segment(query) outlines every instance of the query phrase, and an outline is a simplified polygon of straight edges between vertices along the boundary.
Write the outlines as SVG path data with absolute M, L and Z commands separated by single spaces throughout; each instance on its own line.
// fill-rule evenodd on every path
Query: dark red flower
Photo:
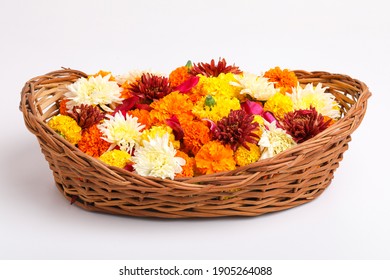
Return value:
M 245 143 L 257 143 L 259 140 L 259 136 L 253 132 L 258 129 L 260 125 L 256 122 L 253 122 L 254 116 L 249 114 L 245 112 L 242 108 L 241 110 L 231 110 L 228 116 L 221 119 L 216 125 L 211 127 L 211 131 L 213 140 L 218 140 L 223 143 L 231 145 L 233 151 L 236 151 L 239 146 L 241 145 L 247 149 L 250 150 L 249 146 Z
M 233 64 L 228 66 L 225 59 L 219 59 L 218 63 L 216 65 L 214 59 L 212 59 L 210 63 L 202 63 L 194 64 L 190 70 L 190 74 L 194 75 L 195 76 L 199 74 L 201 74 L 207 77 L 218 77 L 219 74 L 224 73 L 228 73 L 239 74 L 243 72 L 238 67 Z
M 76 121 L 81 128 L 84 129 L 88 128 L 104 119 L 105 114 L 98 108 L 98 107 L 90 105 L 83 104 L 73 107 L 72 111 L 67 113 L 69 116 L 76 120 Z
M 140 98 L 140 102 L 150 104 L 155 100 L 160 99 L 172 92 L 172 89 L 169 83 L 169 79 L 167 77 L 159 76 L 152 74 L 148 73 L 144 73 L 140 78 L 139 82 L 133 84 L 130 88 L 130 92 L 134 95 Z
M 290 134 L 297 143 L 301 143 L 315 136 L 319 133 L 325 130 L 328 126 L 331 120 L 325 121 L 323 116 L 316 111 L 314 107 L 309 109 L 297 110 L 286 114 L 282 123 L 281 124 L 284 129 Z

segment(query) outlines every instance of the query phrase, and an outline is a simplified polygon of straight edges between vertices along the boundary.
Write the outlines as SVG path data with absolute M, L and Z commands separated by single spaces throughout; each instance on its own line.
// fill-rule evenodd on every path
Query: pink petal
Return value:
M 126 113 L 134 108 L 134 107 L 139 100 L 139 97 L 135 96 L 133 96 L 131 97 L 126 99 L 119 105 L 115 108 L 114 115 L 119 111 L 121 112 L 123 116 L 126 116 Z
M 262 105 L 256 102 L 250 101 L 248 100 L 242 103 L 241 102 L 241 107 L 247 114 L 256 115 L 262 115 L 264 110 L 263 109 Z
M 177 117 L 174 115 L 169 119 L 168 119 L 165 121 L 168 126 L 172 128 L 176 140 L 181 140 L 184 136 L 184 132 Z
M 178 86 L 173 89 L 182 93 L 188 93 L 193 87 L 197 85 L 199 81 L 199 77 L 197 76 L 192 76 L 184 82 Z

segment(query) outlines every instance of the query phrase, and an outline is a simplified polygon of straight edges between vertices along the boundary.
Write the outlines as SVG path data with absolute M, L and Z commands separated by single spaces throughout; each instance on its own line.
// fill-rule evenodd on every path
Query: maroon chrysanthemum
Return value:
M 259 136 L 253 132 L 260 126 L 257 122 L 253 122 L 254 116 L 247 113 L 242 109 L 239 110 L 231 110 L 228 116 L 223 118 L 218 121 L 216 125 L 211 127 L 212 136 L 213 140 L 218 140 L 225 144 L 229 144 L 234 152 L 241 145 L 248 150 L 251 148 L 246 143 L 257 143 L 259 140 Z
M 130 90 L 132 94 L 140 98 L 143 103 L 151 104 L 154 100 L 160 99 L 172 92 L 172 89 L 169 83 L 169 79 L 167 77 L 159 76 L 152 74 L 148 73 L 144 73 L 140 78 L 138 83 L 135 83 L 131 86 Z
M 298 110 L 286 114 L 282 123 L 282 127 L 290 134 L 297 143 L 301 143 L 315 136 L 319 133 L 323 131 L 329 126 L 330 120 L 325 121 L 323 116 L 316 111 L 314 108 Z
M 207 77 L 218 77 L 219 74 L 224 73 L 228 73 L 239 74 L 243 72 L 238 67 L 233 64 L 234 65 L 227 65 L 226 61 L 223 57 L 223 60 L 219 59 L 218 63 L 216 65 L 214 59 L 212 59 L 210 63 L 202 63 L 194 64 L 190 70 L 190 74 L 195 75 L 201 74 Z
M 98 107 L 90 105 L 82 104 L 77 106 L 73 107 L 72 111 L 67 113 L 69 116 L 76 120 L 76 121 L 81 128 L 84 129 L 88 128 L 104 119 L 105 115 Z

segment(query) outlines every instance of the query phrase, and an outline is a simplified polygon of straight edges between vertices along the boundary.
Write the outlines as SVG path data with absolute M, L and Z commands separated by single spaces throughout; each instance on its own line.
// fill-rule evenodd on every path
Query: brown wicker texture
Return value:
M 346 75 L 317 72 L 295 71 L 301 85 L 312 82 L 316 84 L 322 82 L 341 104 L 343 117 L 328 129 L 309 140 L 271 158 L 257 162 L 233 171 L 174 180 L 144 177 L 122 169 L 108 166 L 98 160 L 83 153 L 54 132 L 45 122 L 58 113 L 58 101 L 66 91 L 65 85 L 73 82 L 80 77 L 87 77 L 83 72 L 65 69 L 34 78 L 27 82 L 21 93 L 21 102 L 20 106 L 27 128 L 36 136 L 52 171 L 58 188 L 68 200 L 87 210 L 124 215 L 175 218 L 233 216 L 254 216 L 286 209 L 308 202 L 319 196 L 331 182 L 334 173 L 343 157 L 343 153 L 348 149 L 348 143 L 351 139 L 350 134 L 359 126 L 366 112 L 367 101 L 371 94 L 365 84 Z

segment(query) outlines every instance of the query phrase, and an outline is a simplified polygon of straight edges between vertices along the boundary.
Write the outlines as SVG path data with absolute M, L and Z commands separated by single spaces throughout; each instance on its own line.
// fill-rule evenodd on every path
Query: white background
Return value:
M 283 1 L 211 1 L 108 1 L 98 0 L 38 1 L 0 0 L 1 153 L 0 182 L 0 259 L 390 259 L 390 233 L 389 132 L 390 94 L 389 77 L 390 23 L 386 1 L 373 0 Z M 51 173 L 34 136 L 24 126 L 22 115 L 18 108 L 21 88 L 28 79 L 64 67 L 68 67 L 91 73 L 104 69 L 120 74 L 132 69 L 151 69 L 167 73 L 190 59 L 195 62 L 206 61 L 224 56 L 228 63 L 234 63 L 242 69 L 257 73 L 277 65 L 291 69 L 318 70 L 347 74 L 365 82 L 373 93 L 365 119 L 356 132 L 331 185 L 319 198 L 305 205 L 282 212 L 251 218 L 233 218 L 174 220 L 123 217 L 87 212 L 68 203 L 55 187 Z

